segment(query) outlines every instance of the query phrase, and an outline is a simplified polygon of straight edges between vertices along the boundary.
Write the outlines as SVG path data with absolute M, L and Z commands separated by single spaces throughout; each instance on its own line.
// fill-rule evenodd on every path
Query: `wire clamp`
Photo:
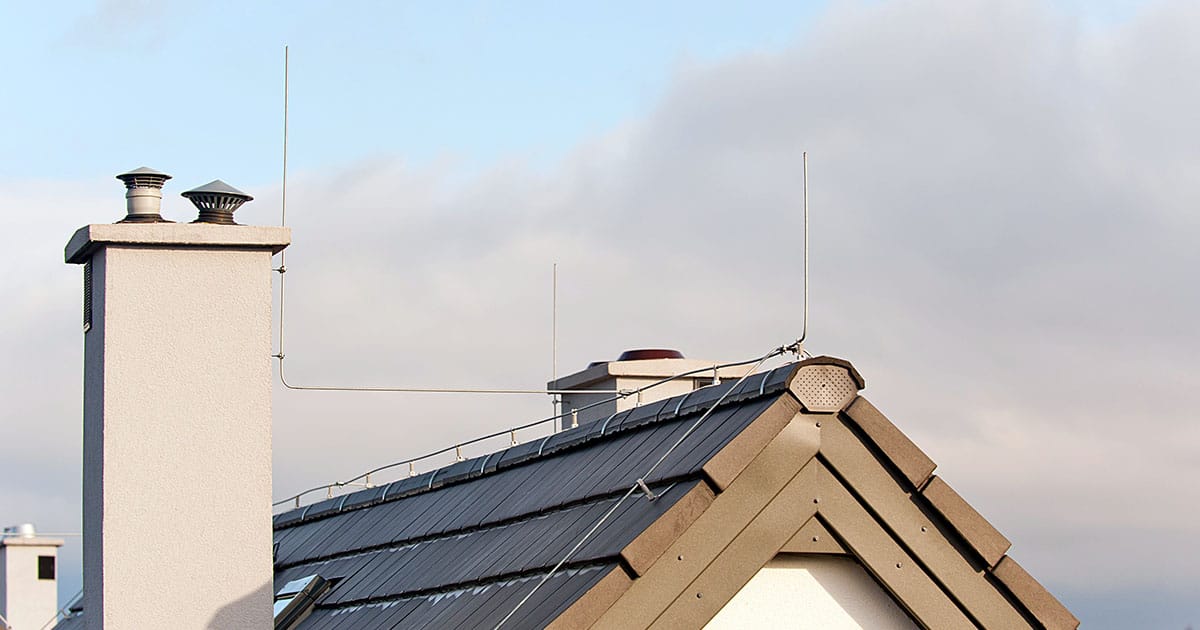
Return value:
M 658 498 L 658 495 L 655 495 L 643 479 L 639 478 L 635 481 L 637 486 L 651 502 Z
M 277 268 L 273 268 L 272 271 L 282 274 L 286 273 L 287 269 L 285 265 L 281 265 L 281 266 Z

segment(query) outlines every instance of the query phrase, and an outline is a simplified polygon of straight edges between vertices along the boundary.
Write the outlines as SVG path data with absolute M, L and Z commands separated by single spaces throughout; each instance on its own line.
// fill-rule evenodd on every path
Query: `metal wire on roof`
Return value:
M 347 480 L 318 485 L 273 503 L 271 507 L 278 507 L 291 503 L 298 508 L 303 497 L 323 490 L 330 499 L 334 490 L 346 487 L 370 487 L 370 476 L 398 467 L 409 466 L 410 474 L 414 474 L 413 464 L 453 452 L 461 458 L 461 448 L 503 436 L 510 436 L 513 445 L 517 444 L 516 432 L 560 420 L 573 412 L 565 412 L 532 422 L 520 425 L 475 438 L 415 457 L 406 459 L 375 468 Z M 613 396 L 599 400 L 574 410 L 576 412 L 607 404 L 683 378 L 711 371 L 753 364 L 752 368 L 738 380 L 738 385 L 750 374 L 770 358 L 795 350 L 795 344 L 779 347 L 763 357 L 709 366 L 678 373 L 635 389 L 616 392 Z M 730 388 L 718 401 L 718 406 L 734 388 Z M 596 390 L 583 390 L 589 393 L 612 393 Z M 661 463 L 661 459 L 651 468 L 650 473 Z M 693 426 L 683 437 L 691 433 Z M 393 391 L 388 389 L 381 389 L 377 391 Z M 711 409 L 702 418 L 706 418 Z M 565 392 L 572 390 L 559 390 Z
M 576 543 L 550 571 L 496 624 L 493 630 L 498 630 L 550 579 L 558 572 L 627 499 L 639 490 L 643 490 L 649 500 L 657 498 L 646 485 L 644 480 L 652 474 L 679 446 L 685 440 L 720 406 L 722 402 L 765 362 L 771 358 L 798 349 L 797 343 L 776 348 L 758 358 L 754 365 L 714 402 L 660 457 L 621 497 Z M 741 363 L 745 364 L 756 361 L 752 360 Z

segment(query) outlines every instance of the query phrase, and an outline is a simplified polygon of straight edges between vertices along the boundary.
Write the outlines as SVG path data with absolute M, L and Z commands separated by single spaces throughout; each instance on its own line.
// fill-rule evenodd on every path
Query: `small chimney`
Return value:
M 199 217 L 192 223 L 208 223 L 226 225 L 237 225 L 233 218 L 233 213 L 245 203 L 254 199 L 252 196 L 242 192 L 218 179 L 180 194 L 191 201 L 199 211 Z
M 616 361 L 594 362 L 583 370 L 548 383 L 548 390 L 598 390 L 598 393 L 570 393 L 561 395 L 562 428 L 567 429 L 590 422 L 606 419 L 615 413 L 648 403 L 679 395 L 732 378 L 739 378 L 746 371 L 745 367 L 717 369 L 715 361 L 688 359 L 678 350 L 655 348 L 628 350 L 622 353 Z M 643 392 L 594 406 L 588 406 L 616 396 L 610 392 L 634 390 L 671 376 L 695 370 L 705 370 L 649 389 Z
M 27 628 L 43 628 L 47 621 L 54 618 L 58 609 L 57 596 L 57 548 L 63 545 L 63 540 L 37 537 L 35 526 L 27 523 L 5 528 L 0 536 L 0 616 L 7 620 L 8 626 L 16 630 Z
M 124 182 L 127 190 L 126 195 L 127 216 L 117 223 L 155 223 L 166 222 L 160 215 L 162 195 L 162 189 L 165 183 L 171 176 L 146 167 L 141 167 L 115 177 Z

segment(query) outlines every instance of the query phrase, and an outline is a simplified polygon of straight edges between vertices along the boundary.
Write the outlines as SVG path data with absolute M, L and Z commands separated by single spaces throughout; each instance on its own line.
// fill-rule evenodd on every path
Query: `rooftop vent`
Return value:
M 619 357 L 617 361 L 629 361 L 659 359 L 682 359 L 686 357 L 679 351 L 672 349 L 633 349 L 624 351 Z
M 165 222 L 160 213 L 163 186 L 171 176 L 146 167 L 141 167 L 131 171 L 117 175 L 116 178 L 124 182 L 126 187 L 127 215 L 117 223 L 152 223 Z
M 684 359 L 685 357 L 680 351 L 672 349 L 650 348 L 645 349 L 632 349 L 624 351 L 618 358 L 616 362 L 649 360 L 658 359 Z M 592 367 L 609 363 L 609 361 L 592 361 L 588 367 Z
M 8 536 L 13 536 L 23 538 L 32 538 L 36 537 L 36 530 L 33 524 L 25 523 L 20 525 L 4 527 L 3 533 Z
M 191 201 L 199 211 L 199 217 L 192 223 L 207 223 L 227 225 L 237 225 L 233 219 L 233 213 L 247 201 L 251 201 L 253 197 L 240 191 L 220 180 L 215 180 L 204 185 L 180 194 Z

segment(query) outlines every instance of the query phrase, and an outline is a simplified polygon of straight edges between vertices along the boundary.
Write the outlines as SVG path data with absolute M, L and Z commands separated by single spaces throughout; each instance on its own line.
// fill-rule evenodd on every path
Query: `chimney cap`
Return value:
M 236 225 L 233 219 L 233 213 L 246 202 L 253 200 L 252 196 L 241 191 L 218 179 L 193 189 L 184 192 L 180 195 L 190 200 L 199 211 L 199 216 L 195 223 L 209 223 L 229 225 Z
M 245 193 L 218 179 L 216 179 L 206 184 L 181 193 L 181 196 L 191 199 L 193 197 L 205 194 L 213 194 L 239 198 L 245 201 L 249 201 L 254 200 L 252 196 Z
M 617 361 L 631 361 L 661 359 L 684 359 L 685 357 L 682 352 L 674 349 L 657 348 L 628 349 L 618 357 Z
M 156 187 L 161 187 L 164 182 L 172 178 L 171 175 L 157 171 L 148 167 L 143 166 L 115 176 L 118 179 L 126 183 L 127 187 L 132 187 L 136 186 L 140 187 L 148 185 Z
M 18 536 L 22 538 L 32 538 L 36 537 L 36 529 L 34 525 L 30 523 L 23 523 L 23 524 L 5 527 L 3 532 L 6 534 Z

